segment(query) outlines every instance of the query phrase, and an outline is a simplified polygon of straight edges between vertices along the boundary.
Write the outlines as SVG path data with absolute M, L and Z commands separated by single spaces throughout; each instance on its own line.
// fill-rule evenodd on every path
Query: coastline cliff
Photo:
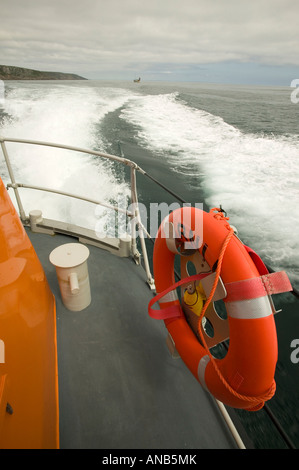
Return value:
M 3 80 L 86 80 L 86 78 L 80 76 L 75 74 L 70 73 L 54 72 L 50 72 L 42 71 L 12 66 L 0 65 L 0 79 Z

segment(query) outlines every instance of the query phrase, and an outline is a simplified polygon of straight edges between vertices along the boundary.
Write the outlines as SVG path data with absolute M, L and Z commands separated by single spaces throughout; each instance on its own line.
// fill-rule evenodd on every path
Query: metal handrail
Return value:
M 0 137 L 0 143 L 8 142 L 28 144 L 32 145 L 45 146 L 80 152 L 85 153 L 92 155 L 98 156 L 116 161 L 135 168 L 135 169 L 144 174 L 146 172 L 134 162 L 130 160 L 123 157 L 119 157 L 114 155 L 88 149 L 68 145 L 49 142 L 30 140 L 24 139 L 20 139 L 5 137 Z
M 37 190 L 65 196 L 81 200 L 97 205 L 100 205 L 109 209 L 116 211 L 121 212 L 129 217 L 134 217 L 134 214 L 131 212 L 109 204 L 107 203 L 75 194 L 58 190 L 51 188 L 32 185 L 21 183 L 8 183 L 6 188 L 18 189 L 16 188 L 21 188 Z
M 139 230 L 142 230 L 146 237 L 148 233 L 142 223 L 138 206 L 138 202 L 136 182 L 136 170 L 142 174 L 146 174 L 146 172 L 134 162 L 126 158 L 93 150 L 67 145 L 48 142 L 31 140 L 0 137 L 0 142 L 4 158 L 8 171 L 11 183 L 6 186 L 13 188 L 19 210 L 21 220 L 25 223 L 28 218 L 26 215 L 18 189 L 20 187 L 51 192 L 79 199 L 99 205 L 121 212 L 125 212 L 127 216 L 132 218 L 132 250 L 134 257 L 138 253 L 136 245 L 135 224 L 137 224 Z M 70 193 L 64 192 L 49 188 L 28 185 L 16 182 L 13 170 L 5 142 L 9 142 L 49 147 L 52 148 L 58 148 L 97 156 L 121 163 L 122 164 L 130 167 L 131 189 L 131 199 L 134 209 L 134 214 L 128 211 L 124 211 L 118 207 L 114 206 L 98 201 Z M 152 289 L 154 286 L 154 281 L 150 269 L 144 237 L 140 236 L 140 242 L 144 261 L 144 265 L 147 276 L 147 281 Z

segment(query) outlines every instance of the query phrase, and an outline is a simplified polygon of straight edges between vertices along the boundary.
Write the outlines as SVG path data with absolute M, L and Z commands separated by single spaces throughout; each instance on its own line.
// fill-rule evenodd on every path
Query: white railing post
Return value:
M 135 166 L 131 165 L 131 198 L 134 208 L 135 216 L 132 220 L 132 249 L 137 251 L 136 242 L 136 230 L 134 218 L 136 217 L 141 246 L 143 256 L 144 260 L 144 265 L 147 276 L 147 281 L 150 287 L 150 288 L 154 289 L 154 281 L 151 274 L 147 253 L 144 237 L 144 228 L 141 222 L 138 201 L 136 185 L 136 171 Z
M 13 171 L 11 166 L 9 157 L 5 143 L 4 139 L 0 138 L 1 145 L 6 164 L 8 170 L 12 185 L 12 187 L 14 190 L 16 199 L 19 209 L 21 220 L 24 221 L 26 220 L 26 216 L 21 200 L 18 190 L 18 187 L 15 180 Z

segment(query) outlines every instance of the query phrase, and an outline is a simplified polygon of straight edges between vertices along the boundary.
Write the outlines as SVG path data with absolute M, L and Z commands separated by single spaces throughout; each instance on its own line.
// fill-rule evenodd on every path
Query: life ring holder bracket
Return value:
M 207 299 L 211 291 L 215 280 L 216 273 L 212 272 L 210 266 L 198 250 L 191 249 L 181 252 L 178 248 L 175 236 L 175 230 L 172 222 L 165 221 L 164 226 L 164 233 L 167 233 L 166 242 L 167 246 L 170 251 L 180 256 L 180 263 L 181 277 L 186 278 L 191 275 L 188 271 L 188 263 L 193 263 L 197 274 L 206 273 L 212 273 L 200 281 L 207 297 Z M 201 330 L 205 338 L 206 343 L 209 349 L 226 340 L 229 339 L 229 324 L 228 319 L 224 319 L 219 316 L 214 306 L 214 302 L 224 299 L 227 294 L 223 281 L 220 277 L 212 301 L 207 310 L 203 319 L 208 321 L 211 325 L 213 330 L 213 336 L 208 335 L 204 327 L 204 321 L 201 326 Z M 188 284 L 184 284 L 181 288 L 181 305 L 187 320 L 195 334 L 197 327 L 197 321 L 198 317 L 190 310 L 183 300 L 184 292 L 188 287 L 193 287 Z M 176 358 L 178 353 L 176 351 L 174 342 L 172 338 L 167 337 L 166 343 L 172 356 Z

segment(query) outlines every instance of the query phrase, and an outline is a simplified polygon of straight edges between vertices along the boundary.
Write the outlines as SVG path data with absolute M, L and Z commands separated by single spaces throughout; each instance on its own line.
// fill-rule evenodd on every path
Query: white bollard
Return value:
M 89 254 L 89 250 L 86 246 L 79 243 L 70 243 L 59 246 L 51 252 L 49 257 L 50 261 L 55 267 L 63 303 L 70 311 L 80 311 L 87 307 L 91 301 L 90 287 L 87 261 Z

